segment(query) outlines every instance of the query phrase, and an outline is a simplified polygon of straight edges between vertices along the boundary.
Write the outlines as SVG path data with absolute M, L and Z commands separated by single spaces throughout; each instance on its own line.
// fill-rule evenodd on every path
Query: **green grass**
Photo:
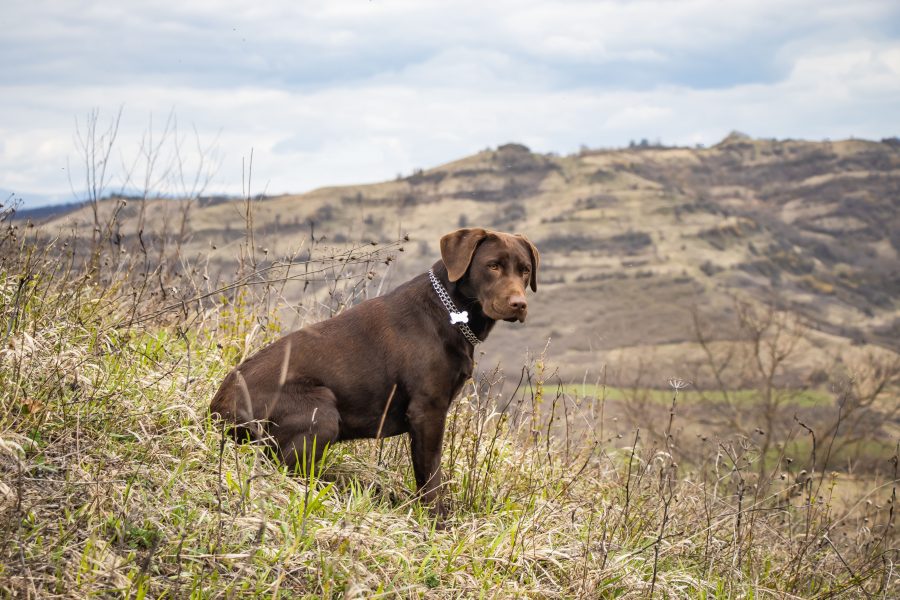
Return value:
M 274 328 L 257 329 L 253 310 L 218 305 L 187 316 L 130 324 L 129 295 L 108 286 L 37 277 L 20 286 L 21 264 L 7 262 L 0 286 L 0 595 L 12 597 L 300 598 L 417 597 L 643 598 L 651 595 L 671 598 L 826 597 L 867 593 L 891 596 L 900 591 L 892 562 L 898 559 L 885 486 L 871 492 L 880 505 L 863 518 L 802 497 L 786 502 L 787 484 L 752 490 L 737 482 L 754 450 L 724 440 L 726 451 L 710 447 L 709 462 L 687 471 L 660 447 L 639 441 L 636 453 L 596 441 L 591 428 L 561 428 L 559 419 L 582 423 L 587 412 L 561 412 L 551 383 L 516 398 L 516 410 L 499 414 L 491 380 L 470 384 L 451 411 L 443 450 L 451 515 L 442 529 L 415 499 L 406 439 L 363 441 L 332 446 L 318 469 L 305 477 L 287 472 L 250 445 L 235 445 L 209 417 L 206 407 L 217 386 L 248 344 L 256 348 L 278 334 Z M 824 541 L 822 536 L 849 526 L 851 535 Z M 671 391 L 647 392 L 669 403 Z
M 546 389 L 548 393 L 554 393 L 558 390 L 565 394 L 585 398 L 604 399 L 615 402 L 627 401 L 637 397 L 662 405 L 669 405 L 672 401 L 673 393 L 672 389 L 641 388 L 630 388 L 593 384 L 572 383 L 560 385 L 547 384 Z M 739 405 L 746 405 L 759 401 L 760 391 L 750 389 L 736 389 L 725 392 L 718 390 L 695 390 L 689 388 L 678 392 L 679 402 L 683 404 L 722 403 L 730 401 Z M 786 396 L 786 404 L 802 407 L 822 406 L 834 402 L 834 397 L 826 391 L 814 389 L 782 389 L 778 392 Z

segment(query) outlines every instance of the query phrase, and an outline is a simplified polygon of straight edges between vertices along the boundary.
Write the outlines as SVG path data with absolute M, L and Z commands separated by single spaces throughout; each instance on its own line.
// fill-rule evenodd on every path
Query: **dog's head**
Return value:
M 537 288 L 537 275 L 540 259 L 537 249 L 524 235 L 505 233 L 476 228 L 458 230 L 442 237 L 440 241 L 441 256 L 451 282 L 460 281 L 460 289 L 467 296 L 477 299 L 486 315 L 491 319 L 524 322 L 527 314 L 526 286 L 530 286 L 534 292 Z

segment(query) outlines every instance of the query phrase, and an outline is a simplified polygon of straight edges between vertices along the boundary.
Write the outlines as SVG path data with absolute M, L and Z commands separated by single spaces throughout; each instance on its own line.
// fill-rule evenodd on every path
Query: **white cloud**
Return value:
M 672 143 L 713 143 L 734 128 L 759 136 L 823 138 L 854 135 L 877 138 L 895 134 L 900 118 L 900 42 L 896 34 L 900 7 L 885 1 L 821 1 L 555 2 L 528 0 L 487 3 L 377 2 L 174 2 L 162 7 L 157 3 L 20 3 L 4 10 L 17 25 L 0 42 L 0 188 L 64 198 L 69 194 L 66 158 L 75 166 L 74 120 L 97 106 L 108 116 L 126 107 L 118 144 L 124 157 L 135 152 L 152 112 L 158 124 L 174 108 L 182 133 L 195 127 L 204 141 L 218 137 L 223 164 L 210 191 L 241 192 L 240 160 L 254 148 L 254 181 L 271 193 L 299 191 L 322 185 L 382 180 L 508 141 L 521 141 L 541 151 L 571 152 L 581 144 L 611 146 L 646 137 Z

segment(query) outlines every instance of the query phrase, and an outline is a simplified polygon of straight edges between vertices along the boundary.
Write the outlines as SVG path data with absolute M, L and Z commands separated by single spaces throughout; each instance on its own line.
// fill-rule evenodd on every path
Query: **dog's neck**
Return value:
M 459 311 L 466 311 L 468 318 L 468 326 L 479 340 L 485 341 L 496 322 L 485 314 L 480 303 L 477 299 L 466 295 L 461 288 L 463 280 L 450 283 L 446 267 L 442 261 L 437 261 L 432 269 L 439 282 L 449 294 L 450 298 Z M 444 313 L 447 317 L 447 322 L 450 326 L 450 317 L 445 308 Z M 433 295 L 437 302 L 442 303 L 434 290 Z M 461 331 L 459 337 L 464 337 Z

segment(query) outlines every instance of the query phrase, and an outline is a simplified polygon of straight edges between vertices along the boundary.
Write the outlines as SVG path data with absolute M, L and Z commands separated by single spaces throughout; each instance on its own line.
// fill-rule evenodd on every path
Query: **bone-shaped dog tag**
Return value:
M 468 315 L 466 310 L 461 312 L 450 312 L 450 319 L 451 325 L 455 325 L 456 323 L 460 323 L 468 324 Z

